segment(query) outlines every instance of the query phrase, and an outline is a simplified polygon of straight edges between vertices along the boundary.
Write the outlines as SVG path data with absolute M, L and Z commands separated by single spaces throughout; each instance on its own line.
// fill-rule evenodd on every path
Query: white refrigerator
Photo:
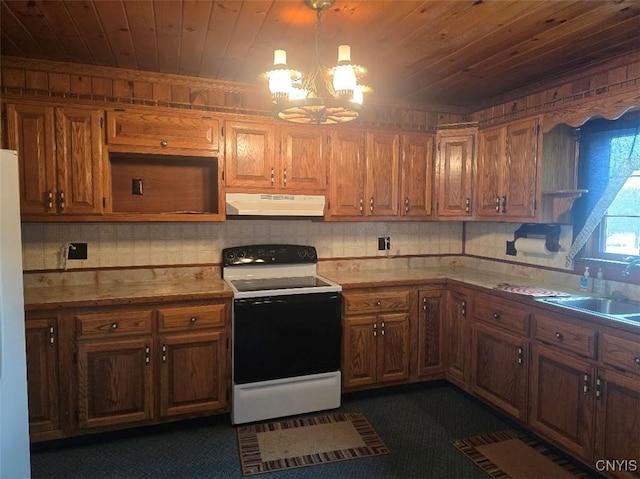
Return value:
M 30 462 L 25 337 L 21 233 L 18 182 L 18 164 L 16 152 L 11 150 L 0 150 L 0 479 L 21 479 L 30 477 Z

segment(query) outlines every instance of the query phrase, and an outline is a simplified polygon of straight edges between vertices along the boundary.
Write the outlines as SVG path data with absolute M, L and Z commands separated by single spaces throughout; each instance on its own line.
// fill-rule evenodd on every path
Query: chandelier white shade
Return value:
M 339 45 L 337 55 L 337 62 L 334 67 L 326 68 L 322 63 L 319 52 L 321 12 L 333 4 L 333 0 L 305 0 L 305 4 L 317 12 L 317 20 L 315 46 L 315 66 L 311 72 L 305 74 L 287 65 L 287 55 L 285 50 L 279 49 L 274 51 L 274 61 L 273 68 L 263 73 L 262 77 L 268 80 L 268 84 L 273 104 L 273 112 L 276 117 L 289 122 L 307 124 L 334 124 L 352 121 L 358 118 L 362 107 L 364 93 L 370 91 L 369 87 L 359 84 L 359 80 L 366 75 L 366 69 L 351 62 L 351 50 L 349 45 Z

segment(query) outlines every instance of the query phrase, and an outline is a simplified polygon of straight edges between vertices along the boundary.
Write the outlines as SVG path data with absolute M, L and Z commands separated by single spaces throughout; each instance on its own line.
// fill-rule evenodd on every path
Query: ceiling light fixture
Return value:
M 349 122 L 358 118 L 362 109 L 363 94 L 370 91 L 369 87 L 359 84 L 358 80 L 366 75 L 366 68 L 351 63 L 350 45 L 340 45 L 338 49 L 338 61 L 336 66 L 327 69 L 322 62 L 320 52 L 321 13 L 333 4 L 335 0 L 304 0 L 305 5 L 317 12 L 315 39 L 315 68 L 307 75 L 286 65 L 286 50 L 274 50 L 274 67 L 260 76 L 267 80 L 273 103 L 273 113 L 277 118 L 293 123 L 323 125 Z

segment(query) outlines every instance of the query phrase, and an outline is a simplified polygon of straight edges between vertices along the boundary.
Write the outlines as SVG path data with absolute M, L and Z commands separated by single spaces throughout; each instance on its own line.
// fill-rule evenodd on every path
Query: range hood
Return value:
M 325 196 L 321 195 L 302 195 L 268 194 L 226 193 L 226 214 L 229 216 L 238 216 L 242 215 L 251 216 L 312 216 L 319 217 L 324 216 Z

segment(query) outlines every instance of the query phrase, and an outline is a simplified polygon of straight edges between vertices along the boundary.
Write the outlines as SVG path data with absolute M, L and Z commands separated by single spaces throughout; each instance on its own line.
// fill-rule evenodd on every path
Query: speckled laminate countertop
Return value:
M 29 311 L 60 308 L 119 305 L 123 304 L 174 301 L 199 300 L 225 298 L 232 298 L 232 289 L 221 279 L 186 279 L 181 281 L 167 282 L 136 282 L 46 286 L 25 288 L 25 310 Z

